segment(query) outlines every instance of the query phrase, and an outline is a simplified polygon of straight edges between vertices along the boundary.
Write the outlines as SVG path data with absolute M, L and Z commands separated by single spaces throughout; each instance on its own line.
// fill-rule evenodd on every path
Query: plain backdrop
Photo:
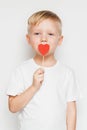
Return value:
M 42 0 L 44 1 L 38 0 L 13 0 L 15 1 L 9 0 L 0 0 L 0 130 L 18 130 L 17 114 L 14 114 L 8 111 L 8 97 L 6 96 L 6 92 L 8 85 L 9 78 L 11 73 L 15 68 L 17 66 L 25 60 L 31 58 L 34 54 L 31 47 L 28 44 L 26 40 L 27 26 L 27 20 L 30 15 L 36 11 L 47 9 L 53 11 L 58 14 L 61 18 L 63 23 L 63 32 L 64 38 L 63 42 L 61 46 L 57 48 L 55 55 L 57 59 L 61 60 L 63 63 L 68 65 L 74 69 L 81 91 L 83 94 L 83 98 L 78 101 L 77 103 L 78 115 L 77 126 L 77 130 L 87 130 L 87 77 L 87 57 L 86 59 L 87 53 L 87 13 L 86 15 L 87 9 L 87 4 L 86 0 L 55 0 Z

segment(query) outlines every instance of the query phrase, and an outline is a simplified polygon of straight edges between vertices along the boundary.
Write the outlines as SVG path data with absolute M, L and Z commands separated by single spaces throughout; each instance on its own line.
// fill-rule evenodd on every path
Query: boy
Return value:
M 74 74 L 71 68 L 63 64 L 58 60 L 57 61 L 54 55 L 57 46 L 61 45 L 63 39 L 62 32 L 62 25 L 61 20 L 56 14 L 52 12 L 47 10 L 43 10 L 35 13 L 28 19 L 28 33 L 26 36 L 28 43 L 31 45 L 35 52 L 35 56 L 21 64 L 19 67 L 17 67 L 13 74 L 11 78 L 10 85 L 8 90 L 7 93 L 9 96 L 9 110 L 14 113 L 19 111 L 18 119 L 19 117 L 20 125 L 20 130 L 76 130 L 76 101 L 78 97 L 79 99 L 79 93 L 78 89 L 76 85 Z M 44 50 L 44 48 L 47 44 L 48 48 L 47 53 L 43 53 L 46 51 L 46 47 Z M 41 52 L 41 48 L 39 48 L 39 45 L 43 46 L 42 47 L 42 51 L 45 50 L 42 54 Z M 43 58 L 44 65 L 42 65 L 42 60 Z

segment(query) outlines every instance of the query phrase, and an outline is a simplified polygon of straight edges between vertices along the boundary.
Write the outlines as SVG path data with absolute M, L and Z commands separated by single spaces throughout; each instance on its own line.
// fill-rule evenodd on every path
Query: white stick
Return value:
M 42 61 L 42 65 L 44 68 L 44 55 Z
M 42 58 L 42 67 L 44 70 L 44 55 Z M 43 85 L 45 85 L 45 82 L 43 80 Z

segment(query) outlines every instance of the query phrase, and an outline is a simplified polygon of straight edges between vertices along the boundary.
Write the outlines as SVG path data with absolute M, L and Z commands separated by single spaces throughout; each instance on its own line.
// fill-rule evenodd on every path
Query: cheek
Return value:
M 58 42 L 58 39 L 54 39 L 51 41 L 51 45 L 54 47 L 57 46 Z
M 38 43 L 35 39 L 31 39 L 30 42 L 31 45 L 34 50 L 37 50 L 38 48 Z
M 57 49 L 58 43 L 56 40 L 55 42 L 51 43 L 50 46 L 50 50 L 55 51 L 56 47 Z
M 34 44 L 38 44 L 39 43 L 39 39 L 35 37 L 32 37 L 30 40 L 30 42 Z
M 30 38 L 30 43 L 34 43 L 34 41 L 35 41 L 33 37 Z
M 54 37 L 55 38 L 51 38 L 50 41 L 53 45 L 53 43 L 57 44 L 58 42 L 58 38 Z

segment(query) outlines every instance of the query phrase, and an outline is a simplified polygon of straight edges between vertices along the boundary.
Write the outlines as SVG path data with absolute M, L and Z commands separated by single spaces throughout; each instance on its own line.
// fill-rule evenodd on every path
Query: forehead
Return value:
M 42 21 L 41 22 L 36 24 L 37 25 L 31 25 L 31 28 L 34 29 L 58 29 L 58 22 L 54 20 L 48 19 L 46 19 Z

